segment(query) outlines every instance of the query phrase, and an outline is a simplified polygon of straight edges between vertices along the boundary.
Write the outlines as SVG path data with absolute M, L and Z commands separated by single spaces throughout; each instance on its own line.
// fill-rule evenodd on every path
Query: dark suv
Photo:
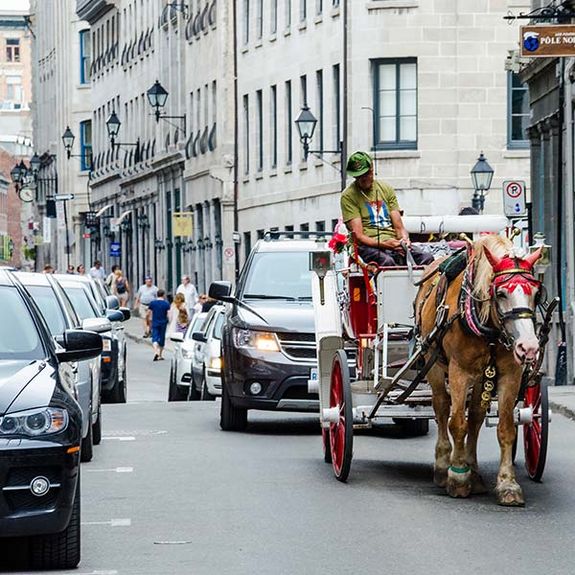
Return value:
M 318 395 L 309 382 L 317 377 L 316 348 L 309 265 L 309 253 L 325 247 L 325 243 L 309 239 L 272 239 L 268 236 L 255 245 L 239 277 L 235 297 L 231 295 L 231 284 L 227 282 L 214 282 L 210 288 L 210 297 L 232 304 L 226 315 L 222 338 L 223 363 L 222 376 L 222 396 L 220 425 L 223 430 L 243 430 L 247 424 L 248 409 L 299 411 L 317 411 L 319 407 Z

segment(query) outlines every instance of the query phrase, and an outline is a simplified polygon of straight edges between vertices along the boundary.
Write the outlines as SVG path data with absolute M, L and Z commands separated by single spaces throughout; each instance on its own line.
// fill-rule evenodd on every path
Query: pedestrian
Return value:
M 186 312 L 187 317 L 187 309 L 185 301 L 184 293 L 176 293 L 171 303 L 169 315 L 169 323 L 167 331 L 168 334 L 174 333 L 178 331 L 177 329 L 178 319 L 181 311 Z
M 198 300 L 198 294 L 196 288 L 190 279 L 189 275 L 183 275 L 181 279 L 181 284 L 177 287 L 176 293 L 180 293 L 184 295 L 188 314 L 191 318 L 194 312 L 194 307 Z
M 203 302 L 201 311 L 204 312 L 208 312 L 217 302 L 217 300 L 211 298 L 207 295 L 203 294 L 205 295 L 205 301 Z
M 104 281 L 106 277 L 106 274 L 104 269 L 101 264 L 100 260 L 95 260 L 92 268 L 90 268 L 89 274 L 92 278 L 96 279 L 100 279 Z
M 50 264 L 46 264 L 43 269 L 43 273 L 46 274 L 51 274 L 55 273 L 55 271 L 52 265 Z
M 120 268 L 116 267 L 114 274 L 114 279 L 112 280 L 111 289 L 112 294 L 117 296 L 121 306 L 124 307 L 127 307 L 130 295 L 130 285 L 127 279 Z
M 75 274 L 75 267 L 72 265 L 70 263 L 67 267 L 66 275 L 67 274 L 71 275 Z
M 86 273 L 85 267 L 83 264 L 79 264 L 77 267 L 77 272 L 78 274 L 83 276 L 87 274 Z
M 208 295 L 204 293 L 199 295 L 198 300 L 195 305 L 193 309 L 194 314 L 195 313 L 201 313 L 203 310 L 203 306 L 208 300 Z
M 106 285 L 111 288 L 115 275 L 115 271 L 120 268 L 117 264 L 113 264 L 111 268 L 111 272 L 107 277 L 105 281 Z
M 168 313 L 170 309 L 170 305 L 165 299 L 165 291 L 162 289 L 157 289 L 157 298 L 150 302 L 148 308 L 151 313 L 151 324 L 152 342 L 155 352 L 153 361 L 164 360 L 163 351 L 165 344 L 165 339 L 168 322 Z
M 150 322 L 148 310 L 149 304 L 157 298 L 158 288 L 153 283 L 152 276 L 145 276 L 145 283 L 140 286 L 136 295 L 134 306 L 138 311 L 138 315 L 143 319 L 144 327 L 144 338 L 150 337 Z

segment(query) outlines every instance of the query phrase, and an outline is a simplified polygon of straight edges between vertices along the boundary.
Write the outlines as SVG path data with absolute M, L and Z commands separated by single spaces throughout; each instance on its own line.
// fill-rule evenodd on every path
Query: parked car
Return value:
M 68 294 L 75 305 L 80 305 L 84 312 L 77 310 L 81 320 L 90 317 L 108 317 L 112 322 L 112 330 L 104 339 L 104 350 L 101 367 L 101 386 L 102 398 L 103 402 L 120 403 L 125 403 L 127 396 L 127 345 L 122 322 L 130 318 L 130 310 L 126 308 L 120 308 L 117 297 L 112 295 L 104 297 L 93 279 L 86 276 L 59 274 L 54 276 Z M 78 296 L 80 288 L 88 295 L 90 306 L 86 304 L 85 297 Z M 96 315 L 85 315 L 90 314 L 89 307 Z M 120 313 L 111 314 L 112 310 Z
M 225 317 L 225 307 L 221 305 L 215 305 L 208 313 L 201 330 L 192 334 L 192 339 L 195 343 L 192 359 L 192 377 L 190 399 L 212 400 L 221 395 L 221 369 L 222 361 L 221 343 L 222 329 Z
M 238 279 L 235 296 L 231 296 L 231 284 L 227 282 L 214 282 L 209 289 L 209 297 L 232 304 L 227 312 L 222 335 L 223 362 L 220 425 L 223 430 L 243 430 L 247 424 L 247 413 L 249 409 L 303 411 L 317 411 L 319 407 L 318 395 L 308 383 L 317 377 L 316 348 L 309 265 L 309 253 L 318 249 L 317 241 L 309 239 L 273 239 L 269 236 L 256 243 Z
M 76 399 L 72 363 L 96 358 L 102 351 L 101 336 L 91 331 L 69 329 L 53 338 L 38 308 L 14 274 L 0 269 L 0 300 L 4 303 L 0 325 L 0 537 L 25 539 L 28 546 L 27 557 L 31 568 L 52 569 L 67 569 L 75 567 L 80 562 L 80 457 L 82 437 L 82 413 Z
M 125 367 L 126 351 L 123 330 L 114 329 L 116 324 L 124 320 L 125 316 L 124 312 L 118 309 L 107 309 L 101 301 L 97 302 L 94 298 L 90 279 L 82 276 L 56 274 L 55 278 L 69 297 L 81 321 L 91 318 L 98 318 L 107 317 L 112 323 L 112 331 L 103 334 L 103 351 L 101 361 L 101 391 L 102 401 L 114 403 L 125 403 L 127 399 L 127 376 Z M 113 298 L 117 302 L 116 296 L 109 296 Z
M 192 360 L 196 343 L 192 338 L 193 334 L 200 331 L 208 314 L 206 313 L 195 313 L 185 333 L 172 333 L 169 338 L 177 344 L 172 357 L 169 384 L 168 401 L 184 401 L 188 399 L 191 390 L 192 372 Z
M 110 332 L 111 324 L 106 318 L 88 318 L 81 323 L 67 295 L 53 277 L 49 274 L 17 272 L 16 277 L 20 280 L 39 308 L 53 337 L 60 336 L 68 329 L 85 329 L 99 333 Z M 82 410 L 83 421 L 81 461 L 86 462 L 91 461 L 93 454 L 93 445 L 101 443 L 100 357 L 89 360 L 73 363 L 73 369 L 78 401 Z

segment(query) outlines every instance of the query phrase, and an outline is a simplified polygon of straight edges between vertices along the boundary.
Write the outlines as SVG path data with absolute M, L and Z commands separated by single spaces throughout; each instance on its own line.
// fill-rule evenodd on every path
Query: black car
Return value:
M 33 568 L 73 568 L 80 561 L 80 494 L 79 467 L 82 436 L 82 413 L 76 400 L 71 362 L 86 360 L 98 356 L 102 349 L 101 337 L 96 333 L 80 330 L 67 330 L 60 336 L 52 337 L 36 305 L 12 273 L 0 269 L 0 298 L 3 304 L 2 319 L 0 323 L 0 538 L 10 538 L 10 544 L 26 545 L 28 560 Z
M 248 409 L 299 411 L 316 411 L 320 408 L 318 395 L 309 382 L 317 377 L 316 347 L 309 264 L 309 253 L 319 248 L 314 240 L 268 239 L 257 242 L 244 267 L 238 281 L 235 297 L 231 297 L 231 285 L 227 282 L 214 282 L 210 288 L 210 297 L 232 304 L 227 313 L 222 336 L 223 365 L 222 372 L 222 396 L 220 426 L 225 430 L 241 430 L 246 427 Z

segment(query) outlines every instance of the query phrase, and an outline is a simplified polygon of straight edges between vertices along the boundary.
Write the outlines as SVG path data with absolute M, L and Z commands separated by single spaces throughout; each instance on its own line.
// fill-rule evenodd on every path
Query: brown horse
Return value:
M 524 258 L 517 257 L 510 240 L 492 235 L 475 242 L 466 269 L 449 284 L 445 297 L 448 313 L 447 328 L 441 342 L 441 354 L 427 376 L 433 392 L 433 405 L 438 426 L 438 436 L 435 451 L 434 481 L 454 497 L 466 497 L 473 493 L 482 493 L 487 491 L 477 464 L 477 439 L 489 402 L 483 400 L 486 367 L 495 366 L 497 374 L 495 379 L 499 411 L 497 434 L 500 447 L 500 463 L 495 492 L 499 504 L 513 506 L 524 505 L 523 491 L 516 480 L 512 457 L 513 444 L 516 436 L 513 413 L 519 390 L 524 365 L 535 363 L 539 349 L 534 323 L 534 315 L 540 284 L 533 275 L 532 268 L 541 250 Z M 415 302 L 416 320 L 421 336 L 425 337 L 433 328 L 436 320 L 438 283 L 432 276 L 421 285 Z M 476 304 L 476 316 L 483 331 L 470 329 L 461 295 L 462 290 L 468 301 Z

